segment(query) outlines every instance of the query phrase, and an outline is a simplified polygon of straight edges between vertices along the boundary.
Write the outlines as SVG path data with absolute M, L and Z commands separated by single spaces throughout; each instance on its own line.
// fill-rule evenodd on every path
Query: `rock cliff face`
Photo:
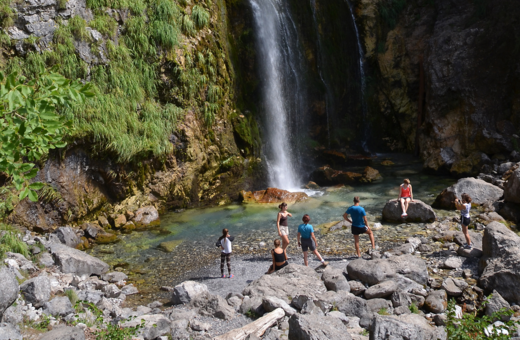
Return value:
M 445 0 L 404 2 L 393 0 L 355 0 L 357 22 L 361 28 L 366 56 L 373 81 L 369 86 L 373 94 L 369 99 L 374 128 L 383 132 L 388 146 L 397 149 L 413 151 L 417 145 L 426 167 L 433 170 L 447 170 L 456 175 L 478 172 L 482 163 L 482 152 L 490 157 L 509 154 L 513 149 L 518 148 L 520 126 L 519 61 L 520 28 L 514 23 L 520 12 L 516 2 L 511 0 L 487 1 L 475 1 L 467 0 L 455 2 Z

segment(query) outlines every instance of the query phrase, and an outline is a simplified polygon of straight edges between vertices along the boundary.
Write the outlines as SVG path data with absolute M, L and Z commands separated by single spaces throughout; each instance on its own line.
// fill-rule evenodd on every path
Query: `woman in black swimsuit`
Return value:
M 280 247 L 280 243 L 281 243 L 279 239 L 274 240 L 275 249 L 271 251 L 273 262 L 268 271 L 268 275 L 283 268 L 288 265 L 286 252 L 285 249 L 284 249 Z

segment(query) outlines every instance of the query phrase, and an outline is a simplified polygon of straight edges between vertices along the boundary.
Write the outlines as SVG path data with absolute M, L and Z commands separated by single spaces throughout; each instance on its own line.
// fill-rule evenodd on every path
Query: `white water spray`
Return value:
M 299 130 L 297 124 L 301 121 L 300 117 L 291 118 L 291 114 L 296 115 L 301 114 L 305 100 L 301 87 L 301 60 L 298 49 L 298 41 L 294 25 L 283 3 L 278 0 L 250 0 L 253 11 L 255 25 L 256 41 L 262 84 L 263 107 L 265 120 L 265 132 L 266 136 L 265 155 L 268 171 L 270 186 L 290 190 L 298 189 L 301 183 L 296 170 L 299 166 L 297 154 L 298 148 L 293 145 L 298 142 L 295 138 L 304 136 L 293 136 L 290 132 Z

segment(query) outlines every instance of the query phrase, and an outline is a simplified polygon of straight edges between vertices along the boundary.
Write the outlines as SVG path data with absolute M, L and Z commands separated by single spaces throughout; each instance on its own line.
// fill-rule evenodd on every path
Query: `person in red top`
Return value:
M 407 218 L 407 211 L 409 203 L 409 202 L 413 202 L 413 196 L 412 187 L 410 183 L 409 179 L 404 179 L 403 184 L 400 185 L 400 191 L 398 199 L 398 201 L 400 201 L 402 209 L 402 213 L 401 217 L 405 218 L 406 216 Z

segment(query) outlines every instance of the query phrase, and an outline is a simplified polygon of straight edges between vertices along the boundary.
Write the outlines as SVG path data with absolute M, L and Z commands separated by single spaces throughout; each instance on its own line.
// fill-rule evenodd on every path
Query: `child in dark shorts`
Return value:
M 354 199 L 354 205 L 348 208 L 344 215 L 343 214 L 344 219 L 351 223 L 352 223 L 351 231 L 354 236 L 356 253 L 359 258 L 361 256 L 360 252 L 359 243 L 359 235 L 364 234 L 368 234 L 372 245 L 372 249 L 375 250 L 375 242 L 373 234 L 370 228 L 369 228 L 365 210 L 359 205 L 360 201 L 359 197 L 355 196 Z M 352 218 L 352 220 L 348 219 L 349 214 Z
M 304 215 L 302 220 L 304 223 L 299 226 L 298 229 L 297 240 L 298 238 L 298 246 L 301 246 L 304 254 L 304 260 L 305 266 L 308 266 L 308 251 L 309 249 L 317 256 L 324 266 L 327 266 L 328 264 L 321 256 L 316 249 L 317 247 L 317 241 L 314 234 L 312 225 L 308 224 L 310 222 L 310 218 L 308 214 Z

